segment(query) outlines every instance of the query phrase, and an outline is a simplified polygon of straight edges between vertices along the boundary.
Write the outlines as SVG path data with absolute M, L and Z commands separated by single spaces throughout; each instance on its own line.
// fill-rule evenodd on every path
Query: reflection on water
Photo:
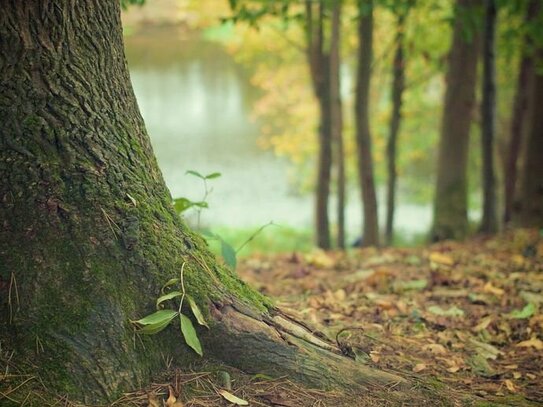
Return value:
M 287 177 L 288 163 L 257 147 L 258 127 L 250 121 L 251 105 L 259 92 L 250 86 L 248 76 L 219 45 L 194 36 L 188 36 L 172 27 L 148 29 L 126 38 L 126 48 L 133 85 L 160 166 L 173 197 L 185 196 L 194 200 L 201 199 L 203 187 L 199 180 L 184 174 L 189 168 L 204 173 L 219 171 L 224 175 L 212 182 L 213 191 L 208 200 L 210 207 L 201 218 L 206 225 L 240 227 L 263 225 L 272 220 L 276 223 L 307 228 L 312 227 L 313 211 L 313 198 L 309 196 L 296 196 L 289 188 Z M 396 226 L 406 232 L 424 232 L 429 227 L 431 215 L 429 208 L 412 205 L 403 205 L 398 208 Z M 348 228 L 354 237 L 360 229 L 360 210 L 358 194 L 353 191 L 350 205 L 347 210 Z

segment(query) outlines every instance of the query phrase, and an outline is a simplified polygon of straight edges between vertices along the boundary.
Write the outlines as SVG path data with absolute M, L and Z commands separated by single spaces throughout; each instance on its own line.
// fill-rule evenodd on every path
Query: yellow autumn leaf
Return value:
M 447 255 L 437 252 L 431 252 L 429 256 L 429 260 L 434 263 L 450 266 L 454 265 L 454 261 L 453 258 Z
M 491 282 L 487 282 L 484 286 L 483 288 L 483 292 L 492 294 L 498 297 L 503 295 L 505 292 L 503 289 L 496 287 L 491 284 Z
M 516 388 L 513 383 L 510 379 L 508 379 L 504 381 L 504 383 L 509 391 L 512 392 L 516 392 Z
M 536 349 L 537 350 L 543 350 L 543 341 L 537 338 L 532 338 L 532 339 L 520 342 L 521 343 L 516 344 L 517 347 L 532 347 Z
M 243 406 L 250 405 L 247 401 L 240 398 L 225 390 L 222 389 L 218 391 L 219 394 L 228 401 L 236 405 Z

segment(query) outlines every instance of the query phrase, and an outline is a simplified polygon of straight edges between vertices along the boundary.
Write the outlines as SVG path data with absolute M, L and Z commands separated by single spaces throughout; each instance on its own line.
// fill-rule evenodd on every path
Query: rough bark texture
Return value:
M 322 1 L 315 2 L 307 1 L 306 5 L 307 33 L 307 55 L 314 92 L 318 102 L 319 108 L 319 152 L 317 177 L 315 222 L 316 220 L 316 240 L 319 247 L 325 249 L 331 249 L 329 218 L 329 202 L 332 160 L 332 126 L 330 104 L 330 55 L 324 51 L 324 5 Z
M 358 29 L 358 35 L 359 43 L 357 77 L 355 108 L 356 134 L 358 163 L 358 170 L 363 206 L 363 237 L 362 241 L 364 246 L 379 245 L 379 235 L 377 205 L 373 168 L 372 146 L 369 117 L 369 110 L 371 67 L 373 55 L 373 0 L 359 0 L 358 4 L 360 13 Z
M 477 63 L 479 54 L 477 25 L 470 24 L 470 19 L 466 18 L 469 9 L 481 5 L 481 0 L 457 0 L 453 34 L 453 42 L 449 57 L 448 71 L 446 75 L 446 88 L 440 141 L 438 154 L 436 196 L 434 202 L 434 214 L 432 240 L 459 239 L 464 238 L 468 231 L 467 204 L 467 164 L 470 128 L 475 104 L 475 91 L 477 75 Z
M 514 224 L 522 227 L 539 228 L 543 228 L 543 130 L 543 75 L 540 71 L 536 70 L 533 91 L 534 92 L 533 99 L 534 104 L 528 131 L 528 136 L 526 142 L 525 154 L 523 162 L 524 166 L 522 172 L 520 199 L 518 210 L 514 214 Z M 543 52 L 539 51 L 539 60 L 543 60 Z
M 202 239 L 191 232 L 173 210 L 170 197 L 159 170 L 131 88 L 124 56 L 118 1 L 89 0 L 35 1 L 2 0 L 0 18 L 0 167 L 0 338 L 3 353 L 13 351 L 12 362 L 41 378 L 49 388 L 85 402 L 110 401 L 122 392 L 147 384 L 152 374 L 163 369 L 164 357 L 172 357 L 176 365 L 185 366 L 195 355 L 183 342 L 175 325 L 156 336 L 136 338 L 129 320 L 151 313 L 160 287 L 172 277 L 177 277 L 184 262 L 184 286 L 208 317 L 212 329 L 199 332 L 206 357 L 215 357 L 247 371 L 290 376 L 318 387 L 346 388 L 396 382 L 398 377 L 361 367 L 342 355 L 333 343 L 291 320 L 272 307 L 268 301 L 214 261 Z
M 497 10 L 495 0 L 485 0 L 485 24 L 483 40 L 483 71 L 482 100 L 481 110 L 482 124 L 481 132 L 482 150 L 483 212 L 482 221 L 480 227 L 480 232 L 485 233 L 496 233 L 498 229 L 497 202 L 494 150 L 494 144 L 496 129 L 496 88 L 495 45 Z
M 387 164 L 388 172 L 387 195 L 387 208 L 385 234 L 386 245 L 391 245 L 393 241 L 393 234 L 394 216 L 396 196 L 397 172 L 396 168 L 397 142 L 401 121 L 402 98 L 405 87 L 405 70 L 404 47 L 404 27 L 406 16 L 406 12 L 400 11 L 398 17 L 398 30 L 396 36 L 396 50 L 393 65 L 392 104 L 392 112 L 389 137 L 387 145 Z
M 511 124 L 511 132 L 505 166 L 504 176 L 505 180 L 504 191 L 505 197 L 504 221 L 507 225 L 511 220 L 515 203 L 518 198 L 518 190 L 517 186 L 518 170 L 519 166 L 518 159 L 522 150 L 523 141 L 528 128 L 529 116 L 529 106 L 534 104 L 530 102 L 531 92 L 531 81 L 534 76 L 534 61 L 530 51 L 531 41 L 527 34 L 524 39 L 523 51 L 519 69 L 516 92 L 514 100 Z M 531 0 L 527 8 L 525 19 L 525 25 L 531 25 L 533 18 L 537 15 L 540 5 L 539 0 Z
M 332 22 L 330 46 L 330 86 L 332 133 L 332 138 L 335 149 L 334 160 L 337 171 L 336 177 L 337 199 L 337 247 L 341 249 L 345 249 L 345 211 L 346 189 L 345 160 L 344 154 L 342 104 L 341 97 L 340 74 L 341 61 L 340 54 L 341 5 L 341 0 L 334 2 L 332 13 Z

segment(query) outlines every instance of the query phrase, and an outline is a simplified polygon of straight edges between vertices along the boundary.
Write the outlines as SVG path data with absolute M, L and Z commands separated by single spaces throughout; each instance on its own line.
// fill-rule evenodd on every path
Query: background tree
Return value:
M 520 199 L 517 186 L 518 170 L 519 165 L 518 159 L 522 150 L 523 140 L 525 140 L 530 118 L 529 108 L 533 106 L 532 93 L 531 91 L 532 87 L 531 81 L 534 77 L 533 44 L 532 38 L 533 34 L 532 30 L 526 28 L 533 26 L 535 17 L 538 15 L 541 3 L 537 0 L 531 0 L 525 9 L 524 24 L 523 23 L 524 30 L 521 36 L 521 57 L 518 72 L 516 86 L 516 91 L 513 103 L 511 125 L 508 147 L 505 161 L 504 180 L 504 222 L 508 224 L 511 220 L 514 208 L 514 203 Z
M 50 388 L 87 402 L 110 401 L 122 392 L 147 383 L 152 373 L 163 370 L 163 355 L 171 356 L 179 366 L 187 366 L 196 356 L 179 338 L 179 327 L 170 326 L 158 336 L 135 339 L 130 320 L 151 312 L 163 284 L 174 277 L 184 280 L 184 290 L 194 298 L 208 320 L 211 330 L 198 330 L 205 354 L 245 370 L 273 375 L 290 375 L 315 387 L 357 387 L 372 383 L 397 382 L 397 377 L 369 369 L 344 356 L 333 342 L 317 337 L 272 306 L 270 302 L 239 280 L 234 273 L 216 263 L 200 237 L 191 232 L 173 210 L 171 197 L 161 176 L 130 84 L 124 53 L 118 2 L 67 1 L 4 2 L 0 22 L 0 53 L 5 57 L 0 65 L 0 131 L 3 147 L 0 151 L 0 187 L 2 227 L 0 231 L 0 290 L 0 338 L 3 350 L 14 350 L 12 362 L 31 367 L 33 375 L 42 377 Z
M 358 64 L 356 76 L 355 115 L 358 167 L 358 171 L 363 207 L 363 221 L 362 242 L 363 246 L 379 245 L 379 234 L 377 200 L 375 188 L 373 159 L 372 154 L 372 145 L 369 115 L 370 87 L 373 55 L 373 11 L 374 5 L 373 0 L 358 0 L 359 21 L 358 26 Z
M 439 145 L 432 239 L 435 240 L 464 238 L 468 231 L 467 204 L 468 199 L 467 164 L 470 128 L 475 104 L 475 89 L 477 78 L 477 64 L 479 52 L 479 39 L 480 19 L 477 11 L 482 4 L 480 0 L 457 0 L 455 10 L 453 39 L 448 62 L 448 69 L 446 75 L 446 87 L 442 119 L 441 134 Z
M 395 53 L 393 62 L 392 99 L 392 114 L 390 122 L 389 136 L 387 144 L 387 160 L 388 170 L 387 193 L 387 207 L 385 233 L 385 240 L 387 245 L 391 245 L 393 241 L 394 215 L 396 196 L 397 174 L 396 162 L 397 158 L 397 142 L 400 129 L 401 120 L 402 100 L 406 84 L 405 83 L 405 25 L 409 10 L 412 5 L 413 1 L 408 0 L 407 2 L 394 3 L 393 7 L 397 20 L 397 29 L 395 41 Z
M 497 203 L 496 182 L 494 159 L 494 143 L 496 128 L 496 73 L 495 44 L 496 30 L 497 8 L 495 0 L 485 0 L 485 17 L 483 43 L 483 74 L 482 93 L 481 116 L 482 120 L 481 124 L 482 158 L 483 167 L 482 171 L 483 189 L 483 213 L 480 231 L 484 233 L 495 233 L 498 229 Z
M 332 136 L 335 151 L 334 160 L 337 173 L 336 176 L 337 200 L 337 247 L 341 249 L 345 249 L 345 212 L 346 190 L 345 155 L 343 137 L 343 117 L 340 78 L 341 74 L 341 20 L 342 0 L 338 0 L 333 3 L 332 10 L 330 48 L 330 76 Z
M 332 110 L 330 60 L 330 50 L 325 49 L 324 27 L 325 23 L 325 5 L 323 0 L 316 1 L 306 0 L 306 32 L 307 54 L 313 88 L 319 107 L 319 149 L 316 192 L 316 236 L 317 244 L 320 248 L 327 249 L 331 248 L 329 214 L 328 210 L 330 190 L 332 159 Z

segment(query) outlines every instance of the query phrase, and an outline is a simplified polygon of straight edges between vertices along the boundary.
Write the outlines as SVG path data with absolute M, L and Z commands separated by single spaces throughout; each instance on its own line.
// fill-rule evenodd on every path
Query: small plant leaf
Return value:
M 173 278 L 166 282 L 161 289 L 161 292 L 164 292 L 165 288 L 176 284 L 179 283 L 180 279 L 178 278 Z
M 156 334 L 164 329 L 170 324 L 173 319 L 173 318 L 159 323 L 146 325 L 139 329 L 138 328 L 138 332 L 143 334 L 150 335 Z
M 194 170 L 188 170 L 187 172 L 186 170 L 186 174 L 192 175 L 199 178 L 204 179 L 206 178 L 201 174 L 198 172 Z
M 202 348 L 196 332 L 191 320 L 183 314 L 179 314 L 180 318 L 180 328 L 186 343 L 195 351 L 198 355 L 203 356 Z
M 196 303 L 192 297 L 188 296 L 187 296 L 189 304 L 193 314 L 200 325 L 205 326 L 209 329 L 209 327 L 202 314 L 201 311 Z
M 205 179 L 213 179 L 217 178 L 221 176 L 221 173 L 219 172 L 215 172 L 210 174 L 209 174 L 205 176 Z
M 148 325 L 157 324 L 161 323 L 165 321 L 170 321 L 177 316 L 178 312 L 171 310 L 160 310 L 156 312 L 136 321 L 131 321 L 140 325 Z
M 159 297 L 156 302 L 156 306 L 158 310 L 159 309 L 159 305 L 163 302 L 174 298 L 180 297 L 184 294 L 181 292 L 177 291 L 173 291 Z
M 219 394 L 228 401 L 236 405 L 242 406 L 246 406 L 250 404 L 247 401 L 240 398 L 225 390 L 222 389 L 218 391 Z
M 232 270 L 236 270 L 237 261 L 236 252 L 234 248 L 229 244 L 223 240 L 221 238 L 221 254 L 225 262 Z

